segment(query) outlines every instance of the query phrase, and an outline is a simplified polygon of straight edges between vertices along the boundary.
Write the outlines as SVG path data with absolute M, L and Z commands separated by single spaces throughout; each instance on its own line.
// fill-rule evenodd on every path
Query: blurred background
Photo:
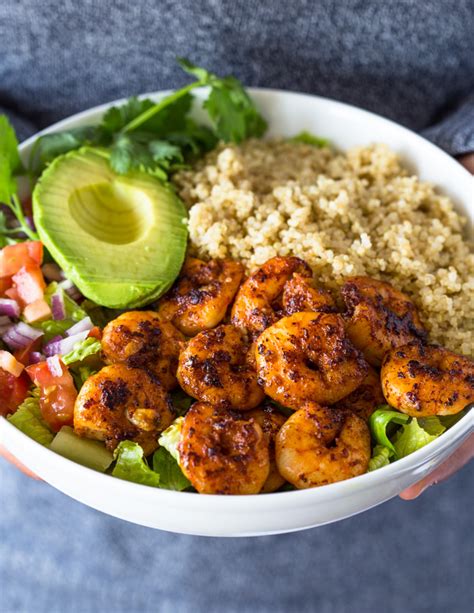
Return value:
M 471 0 L 332 1 L 240 0 L 142 0 L 134 4 L 123 0 L 2 0 L 0 7 L 0 111 L 9 114 L 22 138 L 57 120 L 94 105 L 125 96 L 182 85 L 187 77 L 176 67 L 175 56 L 184 56 L 220 74 L 234 74 L 246 84 L 309 92 L 349 102 L 391 118 L 423 134 L 455 156 L 474 150 L 474 55 L 472 51 L 474 4 Z M 362 515 L 332 525 L 299 533 L 272 537 L 221 540 L 169 534 L 139 527 L 102 515 L 71 500 L 41 482 L 31 480 L 0 459 L 0 491 L 2 506 L 0 525 L 0 613 L 173 612 L 267 612 L 370 613 L 381 610 L 387 613 L 467 613 L 474 610 L 472 516 L 473 467 L 466 467 L 447 482 L 431 488 L 415 501 L 393 500 Z

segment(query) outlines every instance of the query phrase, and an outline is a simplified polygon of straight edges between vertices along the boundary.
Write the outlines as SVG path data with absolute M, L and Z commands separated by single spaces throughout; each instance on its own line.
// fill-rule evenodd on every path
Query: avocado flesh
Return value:
M 123 176 L 115 173 L 109 166 L 107 152 L 100 149 L 84 148 L 59 157 L 44 171 L 33 192 L 33 211 L 35 224 L 41 239 L 55 260 L 84 296 L 103 306 L 114 308 L 133 308 L 142 306 L 156 299 L 169 289 L 181 269 L 187 245 L 186 208 L 171 188 L 144 172 L 133 172 Z

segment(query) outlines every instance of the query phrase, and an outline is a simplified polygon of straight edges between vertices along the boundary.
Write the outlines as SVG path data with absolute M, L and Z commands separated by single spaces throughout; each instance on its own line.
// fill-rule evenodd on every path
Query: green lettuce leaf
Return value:
M 393 438 L 393 444 L 397 458 L 399 459 L 408 455 L 421 448 L 437 438 L 444 430 L 444 429 L 438 434 L 429 434 L 424 428 L 420 426 L 419 422 L 416 418 L 412 418 L 410 422 L 404 425 L 402 429 L 397 432 Z
M 159 487 L 160 476 L 149 467 L 144 456 L 142 447 L 137 443 L 130 441 L 122 441 L 115 450 L 114 455 L 116 462 L 112 475 L 121 479 L 129 481 L 154 487 Z
M 370 472 L 387 465 L 390 464 L 391 451 L 387 447 L 380 445 L 376 445 L 373 450 L 372 456 L 369 462 L 368 472 Z
M 79 362 L 90 356 L 99 354 L 101 350 L 101 345 L 100 341 L 91 337 L 89 337 L 84 340 L 76 343 L 70 352 L 62 356 L 63 363 L 67 365 Z
M 25 400 L 21 403 L 16 412 L 8 416 L 7 420 L 29 437 L 42 445 L 47 446 L 52 442 L 54 435 L 47 425 L 41 414 L 39 399 L 40 390 L 36 387 Z
M 396 450 L 387 433 L 387 427 L 391 424 L 395 424 L 402 425 L 407 423 L 411 418 L 407 415 L 393 410 L 387 405 L 383 405 L 370 416 L 369 424 L 372 435 L 377 444 L 387 447 L 392 453 L 396 454 Z
M 180 440 L 183 422 L 184 422 L 184 417 L 179 417 L 173 421 L 173 422 L 167 429 L 162 432 L 158 440 L 160 446 L 166 449 L 179 464 L 179 453 L 177 448 Z
M 70 320 L 74 323 L 82 320 L 87 316 L 87 312 L 80 306 L 61 288 L 57 282 L 51 282 L 47 287 L 45 291 L 45 299 L 51 307 L 51 299 L 52 295 L 59 291 L 61 292 L 64 300 L 66 315 L 66 319 Z
M 87 379 L 98 372 L 97 368 L 87 365 L 78 364 L 73 366 L 69 369 L 73 377 L 74 383 L 77 391 L 81 391 L 80 390 Z
M 328 139 L 323 138 L 313 135 L 307 131 L 303 131 L 288 140 L 291 142 L 300 143 L 311 145 L 315 147 L 321 148 L 329 146 L 330 143 Z
M 160 447 L 153 455 L 153 468 L 155 472 L 159 474 L 159 487 L 165 489 L 180 491 L 191 487 L 191 484 L 183 473 L 176 460 L 164 447 Z

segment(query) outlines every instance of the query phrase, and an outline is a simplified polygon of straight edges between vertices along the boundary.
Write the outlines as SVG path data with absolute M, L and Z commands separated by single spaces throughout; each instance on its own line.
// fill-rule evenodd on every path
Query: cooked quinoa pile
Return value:
M 335 289 L 350 275 L 368 275 L 388 281 L 411 296 L 419 308 L 431 340 L 467 355 L 474 355 L 474 254 L 464 237 L 466 220 L 454 211 L 452 202 L 429 184 L 408 173 L 395 153 L 382 144 L 355 148 L 343 153 L 294 142 L 250 140 L 240 146 L 222 145 L 202 159 L 192 170 L 181 171 L 174 178 L 181 196 L 190 208 L 189 227 L 192 253 L 203 258 L 233 258 L 244 262 L 251 271 L 275 255 L 296 255 L 306 260 L 314 270 L 316 280 L 324 286 Z

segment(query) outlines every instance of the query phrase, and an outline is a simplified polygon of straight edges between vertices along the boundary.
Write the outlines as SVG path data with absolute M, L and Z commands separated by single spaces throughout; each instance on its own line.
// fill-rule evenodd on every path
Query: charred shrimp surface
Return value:
M 148 371 L 156 376 L 165 389 L 169 390 L 177 385 L 176 374 L 179 352 L 184 346 L 184 336 L 170 323 L 163 320 L 156 312 L 146 311 L 131 311 L 123 313 L 104 327 L 101 343 L 104 358 L 107 364 L 123 363 L 132 368 L 141 368 Z
M 386 355 L 382 366 L 381 377 L 383 392 L 388 403 L 395 408 L 414 417 L 420 417 L 434 415 L 449 415 L 458 413 L 474 401 L 474 362 L 468 358 L 457 354 L 439 346 L 424 346 L 419 343 L 411 343 L 394 350 Z
M 312 272 L 308 265 L 298 257 L 274 257 L 268 261 L 243 282 L 235 299 L 231 315 L 231 320 L 233 324 L 247 329 L 252 336 L 256 336 L 279 319 L 283 313 L 281 301 L 284 288 L 286 283 L 296 273 L 304 277 L 312 277 Z
M 264 399 L 264 393 L 258 384 L 256 370 L 245 330 L 232 325 L 222 325 L 214 329 L 202 332 L 190 340 L 179 359 L 178 376 L 181 387 L 191 396 L 199 400 L 223 405 L 228 408 L 233 408 L 239 410 L 246 410 L 256 407 Z
M 184 419 L 179 445 L 180 465 L 184 473 L 199 493 L 212 494 L 256 494 L 260 492 L 268 477 L 270 468 L 268 442 L 260 426 L 256 421 L 236 412 L 227 411 L 218 406 L 203 402 L 198 402 L 191 407 Z
M 106 366 L 86 380 L 77 397 L 74 409 L 74 430 L 78 435 L 98 440 L 105 441 L 106 447 L 113 451 L 121 440 L 131 440 L 141 444 L 146 456 L 158 447 L 157 435 L 170 424 L 174 418 L 171 401 L 165 390 L 143 370 L 128 368 L 124 363 Z
M 353 277 L 347 279 L 341 291 L 347 308 L 347 332 L 354 345 L 363 352 L 368 362 L 374 366 L 380 366 L 385 353 L 390 350 L 414 340 L 426 341 L 426 334 L 415 306 L 408 296 L 396 289 L 388 283 L 368 277 Z
M 207 262 L 194 258 L 188 258 L 184 265 L 180 276 L 170 291 L 159 301 L 158 312 L 165 319 L 172 322 L 185 336 L 193 336 L 202 331 L 214 328 L 223 320 L 240 284 L 243 274 L 243 267 L 241 263 L 231 260 L 212 260 Z
M 323 407 L 311 403 L 290 416 L 276 436 L 276 460 L 279 472 L 288 481 L 300 489 L 315 487 L 348 479 L 366 472 L 371 455 L 370 436 L 368 427 L 364 420 L 352 413 L 331 408 Z
M 287 407 L 296 410 L 310 401 L 326 404 L 334 403 L 351 393 L 361 384 L 367 374 L 368 366 L 360 353 L 346 337 L 344 323 L 342 317 L 336 314 L 302 312 L 283 318 L 267 329 L 258 337 L 256 345 L 256 359 L 259 381 L 268 396 Z

